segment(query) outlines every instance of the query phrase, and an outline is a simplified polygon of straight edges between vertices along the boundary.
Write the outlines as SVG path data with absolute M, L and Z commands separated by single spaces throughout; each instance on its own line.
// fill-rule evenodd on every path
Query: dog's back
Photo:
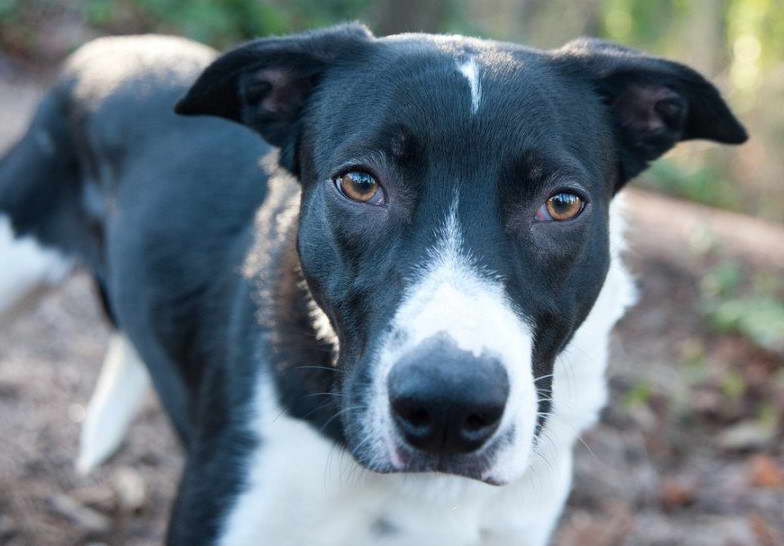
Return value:
M 151 132 L 171 131 L 173 125 L 165 123 L 174 102 L 214 54 L 206 47 L 177 38 L 141 36 L 98 39 L 81 48 L 69 58 L 61 75 L 41 103 L 27 132 L 0 161 L 0 211 L 7 214 L 18 236 L 31 235 L 42 244 L 89 261 L 92 268 L 101 269 L 99 234 L 93 232 L 107 212 L 100 198 L 115 190 L 114 174 L 120 170 L 117 163 L 128 160 L 143 150 Z M 112 172 L 102 167 L 103 163 L 117 166 Z
M 182 438 L 188 437 L 186 410 L 174 363 L 194 361 L 193 355 L 209 350 L 198 343 L 221 333 L 199 336 L 197 317 L 217 312 L 191 307 L 209 300 L 192 296 L 221 289 L 221 272 L 235 272 L 244 250 L 244 230 L 266 191 L 265 179 L 257 163 L 268 147 L 244 127 L 211 118 L 184 118 L 174 114 L 173 106 L 215 55 L 210 48 L 181 38 L 154 36 L 100 38 L 79 49 L 66 62 L 62 74 L 41 103 L 26 133 L 0 160 L 0 257 L 5 265 L 0 273 L 0 318 L 63 279 L 74 266 L 83 266 L 93 276 L 108 318 L 118 330 L 107 357 L 106 378 L 101 379 L 84 428 L 90 439 L 83 438 L 81 469 L 88 470 L 111 452 L 122 437 L 122 430 L 108 432 L 106 428 L 128 420 L 146 385 L 133 345 L 156 353 L 140 355 L 142 360 L 155 361 L 152 378 Z M 108 411 L 126 412 L 105 422 L 100 413 Z M 119 404 L 116 397 L 123 391 L 136 391 Z M 189 335 L 166 337 L 174 329 Z M 185 369 L 185 377 L 199 372 Z

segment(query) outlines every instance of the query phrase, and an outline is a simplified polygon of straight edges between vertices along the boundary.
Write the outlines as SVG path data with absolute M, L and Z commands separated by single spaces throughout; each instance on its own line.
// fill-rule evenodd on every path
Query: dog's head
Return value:
M 582 38 L 554 51 L 540 51 L 509 44 L 460 37 L 411 34 L 376 39 L 361 25 L 350 25 L 289 37 L 257 40 L 228 53 L 209 66 L 177 108 L 179 113 L 216 115 L 246 124 L 280 149 L 281 163 L 302 182 L 298 248 L 302 270 L 315 301 L 328 318 L 338 338 L 342 427 L 349 448 L 359 462 L 377 471 L 441 471 L 501 484 L 523 474 L 541 425 L 560 408 L 551 406 L 553 366 L 597 301 L 610 265 L 608 222 L 611 198 L 631 178 L 680 140 L 703 138 L 725 143 L 742 143 L 747 136 L 714 87 L 690 68 L 601 41 Z

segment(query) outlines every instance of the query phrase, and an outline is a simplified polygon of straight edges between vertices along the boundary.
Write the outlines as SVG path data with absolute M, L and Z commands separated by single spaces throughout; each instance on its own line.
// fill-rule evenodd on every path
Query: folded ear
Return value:
M 293 171 L 298 137 L 300 116 L 308 99 L 324 73 L 330 66 L 354 54 L 374 37 L 364 25 L 352 23 L 311 32 L 277 38 L 259 39 L 242 45 L 222 55 L 205 69 L 187 93 L 175 106 L 175 112 L 184 115 L 213 115 L 244 124 L 257 131 L 270 143 L 281 148 L 281 164 Z
M 638 51 L 600 40 L 581 38 L 567 44 L 555 52 L 555 58 L 571 72 L 589 78 L 607 106 L 613 119 L 619 151 L 620 175 L 618 188 L 646 168 L 651 161 L 659 157 L 679 141 L 691 139 L 705 139 L 727 144 L 739 144 L 747 140 L 747 133 L 732 113 L 716 88 L 699 74 L 685 65 L 646 55 Z

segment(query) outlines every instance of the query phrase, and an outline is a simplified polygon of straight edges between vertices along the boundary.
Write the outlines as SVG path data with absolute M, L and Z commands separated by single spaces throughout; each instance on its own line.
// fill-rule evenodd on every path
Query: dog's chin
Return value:
M 477 453 L 463 454 L 456 454 L 437 456 L 425 453 L 396 441 L 389 442 L 387 452 L 382 456 L 372 457 L 373 464 L 366 463 L 367 457 L 356 457 L 357 461 L 370 470 L 382 474 L 413 474 L 430 473 L 455 476 L 472 480 L 495 486 L 504 486 L 514 480 L 514 476 L 497 468 L 498 453 L 507 442 L 505 437 L 500 437 Z M 528 456 L 522 455 L 520 469 L 515 474 L 523 474 Z

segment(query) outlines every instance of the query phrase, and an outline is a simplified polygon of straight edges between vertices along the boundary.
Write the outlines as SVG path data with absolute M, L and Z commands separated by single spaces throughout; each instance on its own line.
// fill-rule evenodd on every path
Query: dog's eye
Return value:
M 584 207 L 584 202 L 582 198 L 574 193 L 566 192 L 560 192 L 550 197 L 539 209 L 536 213 L 536 219 L 540 221 L 563 221 L 572 219 L 578 216 L 582 211 Z
M 351 171 L 333 179 L 336 185 L 343 195 L 352 200 L 363 203 L 380 204 L 383 202 L 383 193 L 379 184 L 373 176 L 365 172 L 359 171 Z

